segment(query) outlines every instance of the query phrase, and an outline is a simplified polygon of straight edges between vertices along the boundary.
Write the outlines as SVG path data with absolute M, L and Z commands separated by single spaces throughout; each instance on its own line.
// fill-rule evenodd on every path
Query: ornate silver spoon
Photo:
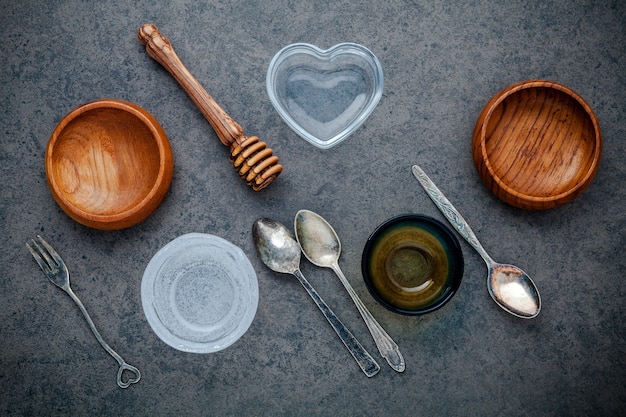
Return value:
M 332 227 L 324 218 L 309 210 L 301 210 L 295 215 L 294 226 L 296 237 L 304 254 L 310 262 L 317 266 L 331 268 L 337 275 L 351 297 L 367 326 L 373 338 L 382 357 L 386 359 L 389 365 L 398 372 L 403 372 L 405 368 L 405 361 L 397 345 L 372 315 L 355 292 L 340 268 L 338 263 L 341 251 L 341 243 L 336 233 Z
M 327 305 L 306 279 L 299 268 L 301 253 L 300 247 L 287 228 L 280 223 L 270 219 L 264 218 L 257 220 L 253 227 L 253 238 L 260 257 L 265 265 L 276 272 L 293 274 L 299 281 L 314 301 L 334 330 L 363 371 L 369 378 L 379 373 L 380 367 L 367 351 Z
M 504 310 L 515 316 L 528 319 L 536 317 L 539 313 L 541 308 L 541 299 L 535 283 L 524 271 L 517 267 L 509 264 L 501 264 L 494 261 L 486 252 L 465 220 L 421 168 L 417 165 L 413 165 L 412 170 L 414 175 L 428 194 L 431 199 L 462 237 L 478 252 L 485 262 L 488 268 L 487 287 L 492 299 Z

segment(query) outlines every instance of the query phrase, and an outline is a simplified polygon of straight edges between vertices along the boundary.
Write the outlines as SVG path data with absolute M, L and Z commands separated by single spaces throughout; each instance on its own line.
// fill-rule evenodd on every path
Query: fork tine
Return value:
M 52 267 L 57 266 L 62 267 L 64 264 L 63 260 L 53 247 L 49 244 L 38 234 L 37 237 L 42 244 L 46 250 L 43 254 L 48 262 Z
M 40 253 L 41 253 L 41 249 L 38 247 L 37 242 L 32 239 L 28 243 L 27 241 L 26 245 L 28 249 L 41 268 L 44 272 L 48 271 L 50 268 L 48 264 L 46 262 L 42 257 Z M 33 249 L 33 245 L 34 246 L 38 249 L 37 250 Z
M 38 251 L 38 252 L 52 270 L 56 266 L 47 249 L 43 243 L 45 242 L 41 236 L 37 235 L 37 238 L 40 240 L 41 244 L 38 242 L 34 240 L 35 246 Z M 44 246 L 42 249 L 42 245 Z

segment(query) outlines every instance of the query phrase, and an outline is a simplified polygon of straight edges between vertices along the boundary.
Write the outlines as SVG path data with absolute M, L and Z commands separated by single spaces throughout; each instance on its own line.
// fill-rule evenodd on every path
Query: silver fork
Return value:
M 120 366 L 117 376 L 117 383 L 119 387 L 126 388 L 140 380 L 141 374 L 137 368 L 125 362 L 122 357 L 113 350 L 104 340 L 96 328 L 88 313 L 82 303 L 72 290 L 70 286 L 69 272 L 67 266 L 60 256 L 41 236 L 37 235 L 38 240 L 32 239 L 25 244 L 44 273 L 50 280 L 54 284 L 66 292 L 79 307 L 91 330 L 98 341 L 107 352 L 117 361 Z M 123 382 L 122 374 L 126 371 L 133 375 Z

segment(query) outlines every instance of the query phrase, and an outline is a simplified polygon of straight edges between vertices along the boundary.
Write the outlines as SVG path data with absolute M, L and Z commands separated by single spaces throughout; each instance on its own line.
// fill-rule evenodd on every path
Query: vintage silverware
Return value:
M 405 361 L 397 345 L 393 340 L 376 320 L 358 296 L 343 273 L 338 263 L 341 251 L 341 244 L 337 234 L 330 224 L 323 218 L 314 212 L 307 210 L 301 210 L 295 215 L 294 226 L 297 240 L 306 258 L 316 266 L 330 268 L 334 271 L 352 299 L 368 328 L 382 357 L 386 359 L 389 365 L 398 372 L 403 372 L 405 368 Z
M 122 357 L 113 350 L 103 339 L 82 303 L 72 290 L 70 284 L 69 271 L 65 263 L 60 256 L 42 237 L 38 235 L 36 240 L 32 239 L 25 244 L 44 273 L 49 279 L 54 284 L 66 292 L 79 307 L 89 326 L 95 337 L 106 351 L 117 361 L 120 366 L 117 376 L 117 384 L 122 388 L 126 388 L 140 380 L 141 374 L 137 368 L 125 362 Z M 133 375 L 124 381 L 122 374 L 126 371 Z
M 261 218 L 256 221 L 253 227 L 253 239 L 260 257 L 264 264 L 275 272 L 293 274 L 299 281 L 314 301 L 339 337 L 356 361 L 362 370 L 369 378 L 379 373 L 380 367 L 377 363 L 328 306 L 306 279 L 299 268 L 301 253 L 300 246 L 286 227 L 280 223 L 266 218 Z
M 515 316 L 528 319 L 536 317 L 539 313 L 541 308 L 541 299 L 535 283 L 524 271 L 517 267 L 509 264 L 501 264 L 494 261 L 486 252 L 465 220 L 418 165 L 413 165 L 412 172 L 432 200 L 452 225 L 467 242 L 478 252 L 485 262 L 488 268 L 487 287 L 492 299 L 504 310 Z

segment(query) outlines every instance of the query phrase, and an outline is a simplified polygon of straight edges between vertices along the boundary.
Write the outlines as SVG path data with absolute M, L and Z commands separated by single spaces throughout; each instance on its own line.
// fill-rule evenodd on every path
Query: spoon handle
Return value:
M 494 263 L 493 259 L 489 256 L 477 238 L 467 222 L 427 175 L 418 165 L 413 165 L 412 170 L 413 174 L 420 183 L 431 199 L 435 203 L 439 209 L 461 236 L 477 251 L 489 266 Z
M 397 344 L 395 342 L 382 327 L 373 316 L 358 296 L 341 270 L 338 265 L 333 265 L 333 269 L 351 297 L 367 326 L 381 355 L 396 372 L 403 372 L 405 369 L 405 362 Z
M 340 320 L 310 284 L 299 269 L 292 273 L 297 278 L 316 304 L 348 350 L 356 361 L 364 373 L 369 377 L 376 375 L 380 371 L 380 366 Z

